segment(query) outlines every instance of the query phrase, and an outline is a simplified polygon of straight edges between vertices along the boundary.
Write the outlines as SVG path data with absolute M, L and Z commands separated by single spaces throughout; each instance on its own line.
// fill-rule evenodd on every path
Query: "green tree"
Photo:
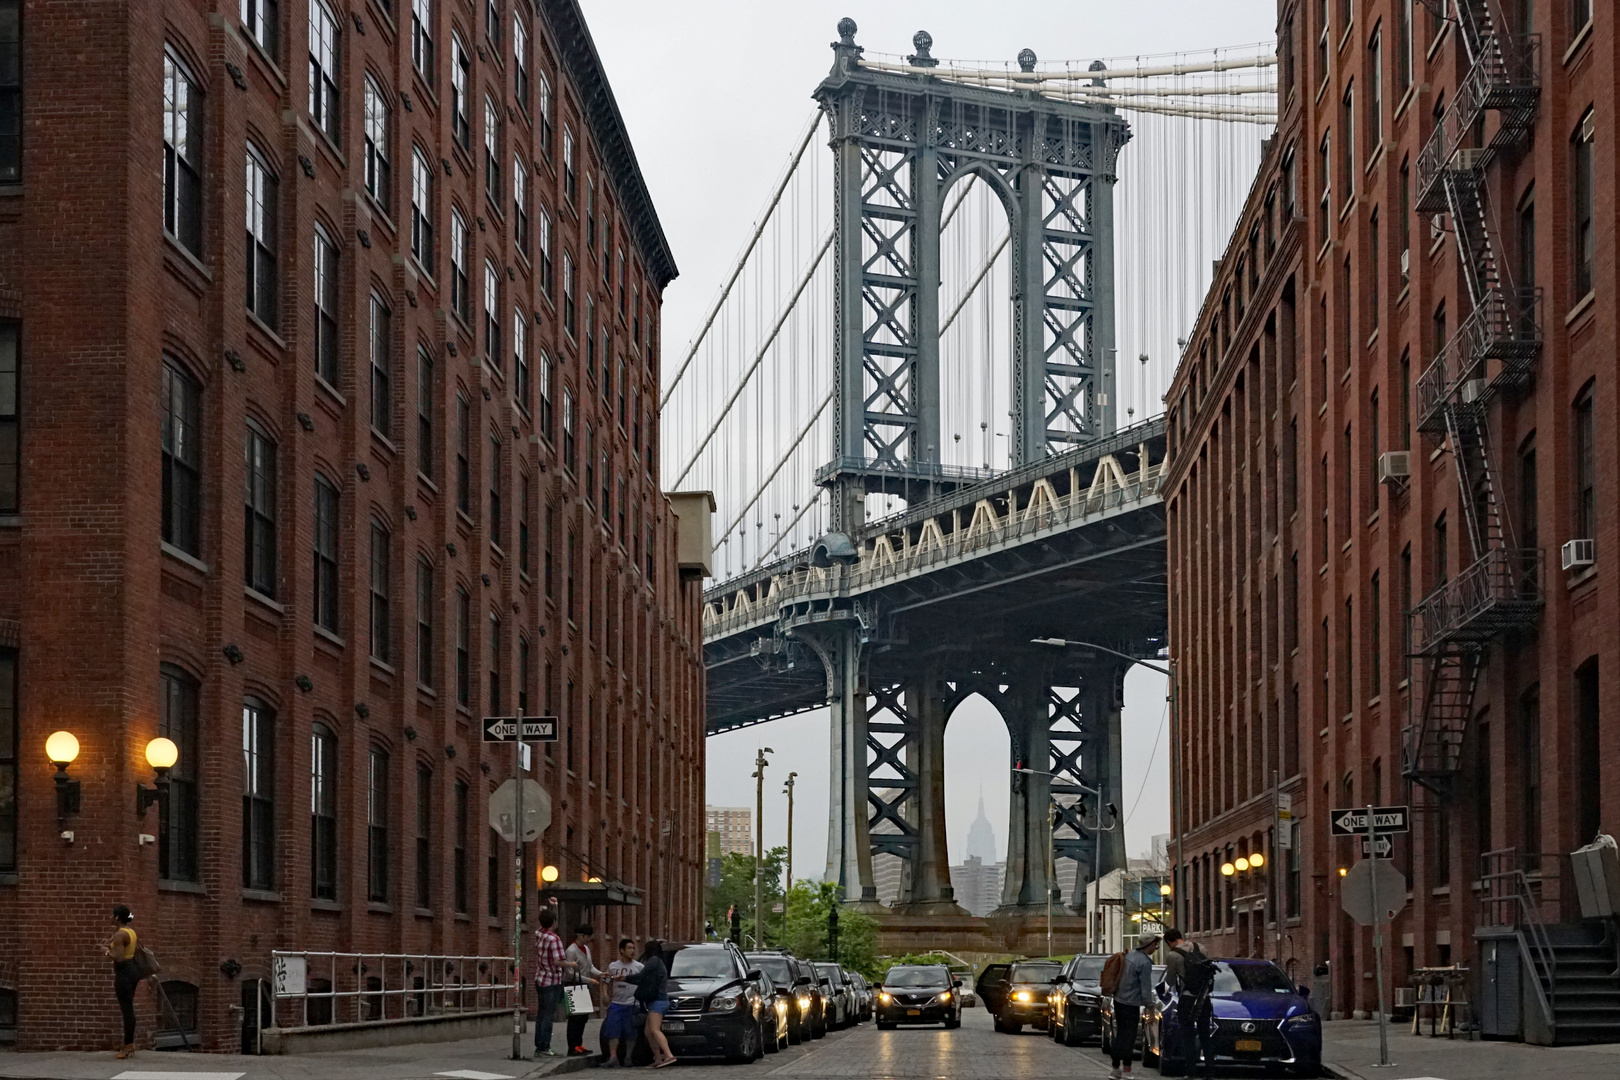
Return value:
M 838 961 L 844 967 L 858 971 L 873 981 L 882 976 L 876 950 L 877 924 L 871 917 L 843 905 L 835 884 L 798 881 L 787 894 L 786 925 L 781 944 L 798 956 L 815 960 L 830 960 L 828 937 L 828 915 L 835 907 L 839 913 Z
M 751 947 L 754 940 L 754 878 L 756 859 L 751 854 L 731 853 L 722 859 L 720 883 L 705 890 L 705 916 L 720 937 L 729 937 L 728 912 L 734 904 L 740 916 L 744 944 Z M 786 847 L 778 847 L 770 850 L 763 861 L 762 897 L 766 913 L 765 941 L 773 946 L 780 935 L 780 917 L 772 914 L 773 905 L 783 900 L 782 886 L 786 859 Z

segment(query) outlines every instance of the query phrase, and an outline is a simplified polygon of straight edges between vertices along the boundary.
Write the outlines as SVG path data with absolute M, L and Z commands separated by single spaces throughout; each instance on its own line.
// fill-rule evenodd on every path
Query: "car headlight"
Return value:
M 797 998 L 798 1005 L 801 1011 L 808 1010 L 811 1006 L 811 998 L 807 995 L 802 995 Z
M 775 1005 L 777 1013 L 782 1016 L 786 1016 L 788 1007 L 787 1001 L 782 999 L 778 999 Z
M 1320 1017 L 1314 1013 L 1305 1013 L 1286 1019 L 1283 1023 L 1282 1028 L 1293 1031 L 1310 1029 L 1314 1030 L 1320 1028 Z
M 1028 1002 L 1032 1000 L 1032 994 L 1027 991 L 1017 991 L 1014 995 L 1014 1000 L 1021 1002 Z
M 892 996 L 887 992 L 880 992 L 878 995 L 879 1002 L 888 1003 L 892 1001 Z
M 1069 1002 L 1076 1005 L 1095 1005 L 1097 1000 L 1094 996 L 1085 994 L 1078 992 L 1074 992 L 1068 995 Z
M 952 995 L 950 991 L 947 990 L 942 992 L 936 996 L 935 1001 L 941 1004 L 949 1004 L 952 999 Z
M 747 1003 L 742 988 L 724 991 L 716 995 L 710 1000 L 710 1011 L 729 1011 L 738 1010 L 746 1007 Z

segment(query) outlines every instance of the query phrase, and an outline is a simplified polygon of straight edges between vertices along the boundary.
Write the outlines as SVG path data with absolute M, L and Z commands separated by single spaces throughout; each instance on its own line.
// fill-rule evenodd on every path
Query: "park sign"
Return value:
M 1333 809 L 1330 813 L 1331 835 L 1366 835 L 1368 831 L 1368 808 Z M 1410 831 L 1410 811 L 1407 805 L 1372 808 L 1373 812 L 1372 831 L 1376 833 L 1400 832 L 1405 833 Z
M 536 742 L 558 742 L 558 722 L 556 717 L 495 716 L 482 718 L 483 743 Z

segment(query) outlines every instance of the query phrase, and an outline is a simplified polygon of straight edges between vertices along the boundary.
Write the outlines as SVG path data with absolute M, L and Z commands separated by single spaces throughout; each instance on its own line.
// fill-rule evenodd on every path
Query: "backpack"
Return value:
M 1115 995 L 1124 972 L 1126 961 L 1126 953 L 1118 952 L 1111 955 L 1105 963 L 1100 979 L 1100 988 L 1103 994 L 1110 997 Z
M 1215 962 L 1205 955 L 1198 946 L 1194 945 L 1185 955 L 1182 993 L 1196 996 L 1208 993 L 1212 988 L 1217 969 Z

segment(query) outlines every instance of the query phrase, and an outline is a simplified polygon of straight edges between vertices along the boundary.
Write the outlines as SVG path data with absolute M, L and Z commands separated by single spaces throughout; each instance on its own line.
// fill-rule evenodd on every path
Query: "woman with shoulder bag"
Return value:
M 663 943 L 656 939 L 649 939 L 644 948 L 641 959 L 642 971 L 628 979 L 636 984 L 635 1000 L 647 1010 L 644 1032 L 654 1055 L 653 1067 L 660 1068 L 673 1064 L 676 1060 L 662 1031 L 662 1019 L 670 1004 L 666 988 L 668 969 L 663 958 Z
M 134 1005 L 135 992 L 144 976 L 138 956 L 138 943 L 131 910 L 123 904 L 113 906 L 112 920 L 118 928 L 105 945 L 106 956 L 113 962 L 115 995 L 122 1015 L 123 1029 L 123 1042 L 115 1055 L 116 1059 L 127 1059 L 134 1051 L 136 1016 Z
M 595 968 L 589 942 L 594 932 L 591 924 L 581 924 L 576 928 L 573 941 L 565 951 L 565 959 L 573 964 L 573 973 L 567 985 L 571 988 L 581 986 L 589 988 L 598 982 L 602 973 Z M 571 1004 L 567 1020 L 568 1056 L 579 1056 L 588 1053 L 584 1043 L 584 1030 L 594 1010 L 576 1011 Z

